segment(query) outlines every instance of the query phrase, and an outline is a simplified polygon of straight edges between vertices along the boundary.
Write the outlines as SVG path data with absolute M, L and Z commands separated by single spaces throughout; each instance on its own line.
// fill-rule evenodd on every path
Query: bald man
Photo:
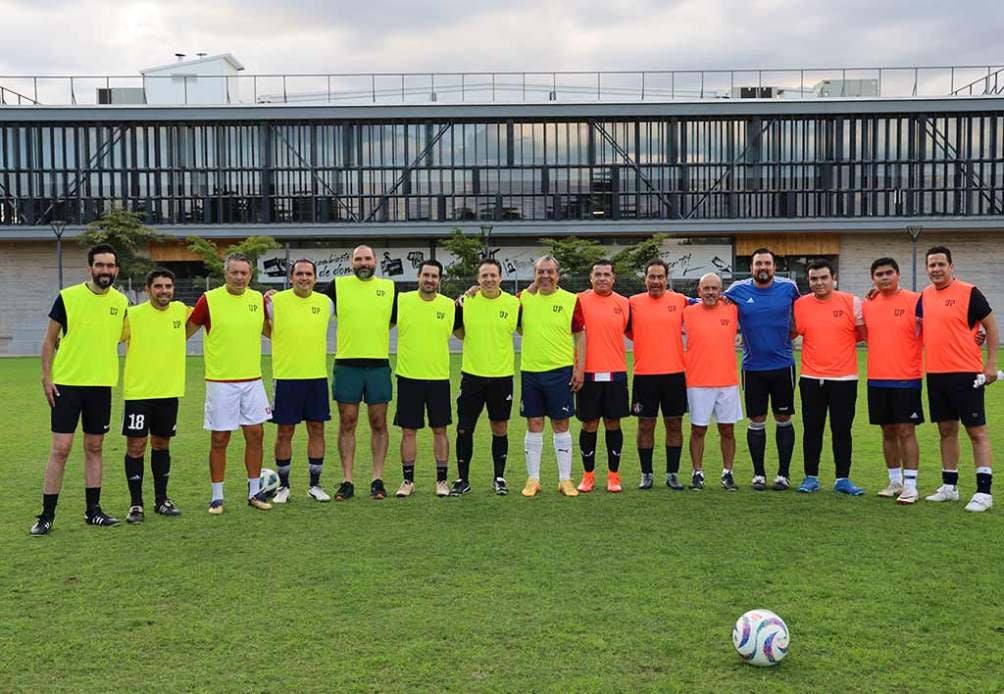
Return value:
M 370 496 L 376 500 L 385 499 L 386 493 L 382 477 L 388 447 L 387 406 L 392 397 L 391 373 L 389 363 L 389 329 L 396 323 L 397 289 L 393 280 L 375 277 L 377 261 L 372 247 L 362 245 L 353 250 L 351 263 L 353 274 L 336 278 L 327 286 L 326 293 L 331 299 L 337 324 L 336 353 L 332 392 L 338 406 L 340 422 L 338 444 L 344 478 L 336 493 L 335 501 L 346 501 L 354 496 L 353 470 L 356 446 L 356 431 L 361 401 L 365 401 L 371 431 L 372 473 Z

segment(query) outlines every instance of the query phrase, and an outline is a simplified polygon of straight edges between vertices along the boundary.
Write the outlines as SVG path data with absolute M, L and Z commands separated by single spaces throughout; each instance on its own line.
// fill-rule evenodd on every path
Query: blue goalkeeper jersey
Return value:
M 724 293 L 738 308 L 743 340 L 743 369 L 749 371 L 762 371 L 788 368 L 794 364 L 790 332 L 792 325 L 792 305 L 800 295 L 796 284 L 791 279 L 775 277 L 773 283 L 767 287 L 757 287 L 752 278 L 736 281 Z

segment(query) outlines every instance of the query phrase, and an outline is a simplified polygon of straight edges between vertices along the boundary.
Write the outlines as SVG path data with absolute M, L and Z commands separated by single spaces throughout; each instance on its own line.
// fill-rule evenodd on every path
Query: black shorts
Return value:
M 331 419 L 327 379 L 323 377 L 312 379 L 273 379 L 274 392 L 271 421 L 278 425 L 295 425 L 303 421 L 323 422 Z
M 766 416 L 768 409 L 768 400 L 773 415 L 793 415 L 795 411 L 794 403 L 795 381 L 795 366 L 780 369 L 759 371 L 744 370 L 742 374 L 745 406 L 747 416 L 751 418 Z
M 101 435 L 108 433 L 110 426 L 111 402 L 111 386 L 72 386 L 55 384 L 59 394 L 56 398 L 50 414 L 51 428 L 52 433 L 74 434 L 79 420 L 81 422 L 84 434 Z
M 176 433 L 176 427 L 179 405 L 179 398 L 161 398 L 157 399 L 126 400 L 123 416 L 122 436 L 141 438 L 150 434 L 161 437 L 173 437 Z
M 428 414 L 429 426 L 435 428 L 447 426 L 452 422 L 452 412 L 449 380 L 435 380 L 413 379 L 397 376 L 397 406 L 393 422 L 397 426 L 408 429 L 420 429 L 425 427 L 425 412 Z
M 657 418 L 661 407 L 663 417 L 682 417 L 687 411 L 687 395 L 685 375 L 683 372 L 676 373 L 653 375 L 635 375 L 633 380 L 631 412 L 639 418 Z
M 630 414 L 627 379 L 619 381 L 612 381 L 598 382 L 587 380 L 583 383 L 582 387 L 576 394 L 576 416 L 581 421 L 593 421 L 601 418 L 610 419 L 618 419 L 626 417 Z
M 924 416 L 922 404 L 922 388 L 896 387 L 879 387 L 868 385 L 868 400 L 869 420 L 872 425 L 919 424 L 924 422 Z
M 932 422 L 959 421 L 966 427 L 982 426 L 986 424 L 984 396 L 985 386 L 974 388 L 973 384 L 979 373 L 940 373 L 927 375 L 928 398 Z
M 489 421 L 508 421 L 511 416 L 513 397 L 513 377 L 483 377 L 462 373 L 460 387 L 457 400 L 457 412 L 459 425 L 466 428 L 473 429 L 483 409 L 487 406 Z

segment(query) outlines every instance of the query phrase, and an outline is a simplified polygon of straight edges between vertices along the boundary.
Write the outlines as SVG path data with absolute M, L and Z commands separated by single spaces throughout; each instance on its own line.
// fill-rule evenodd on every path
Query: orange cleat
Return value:
M 584 472 L 583 477 L 577 488 L 579 492 L 588 493 L 592 491 L 595 485 L 595 472 Z
M 612 493 L 618 493 L 622 491 L 621 479 L 619 473 L 619 472 L 610 471 L 607 476 L 606 491 Z

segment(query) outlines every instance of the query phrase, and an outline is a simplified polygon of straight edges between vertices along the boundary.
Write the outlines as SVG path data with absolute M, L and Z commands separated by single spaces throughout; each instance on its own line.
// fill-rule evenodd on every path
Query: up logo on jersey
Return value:
M 623 313 L 623 309 L 618 306 L 613 308 L 613 313 L 616 315 L 622 315 Z
M 720 319 L 720 325 L 724 327 L 728 327 L 731 323 L 731 319 Z
M 563 312 L 563 306 L 559 305 L 556 305 L 552 306 L 552 311 L 555 313 L 559 313 Z
M 375 291 L 375 295 L 379 297 L 382 297 L 386 295 L 386 291 L 382 289 L 376 289 Z
M 445 319 L 445 312 L 441 312 L 437 311 L 436 316 L 437 320 L 441 320 Z
M 173 328 L 176 329 L 180 329 L 182 325 L 182 321 L 178 320 L 174 320 L 176 321 L 173 321 Z
M 504 310 L 500 310 L 499 313 L 499 318 L 504 320 L 504 319 L 508 318 L 509 313 L 508 312 Z
M 667 306 L 667 308 L 668 312 L 672 313 L 676 312 L 677 306 L 673 305 L 669 305 L 671 306 Z
M 119 315 L 118 314 L 119 310 L 117 307 L 110 307 L 110 315 L 115 316 Z
M 249 311 L 253 313 L 258 311 L 258 306 L 259 305 L 251 303 L 253 304 L 248 304 Z
M 955 299 L 950 298 L 945 300 L 945 307 L 950 307 L 955 305 L 956 301 Z
M 834 318 L 838 318 L 842 317 L 844 313 L 843 310 L 837 309 L 839 310 L 834 310 L 832 313 Z
M 315 306 L 311 307 L 311 313 L 315 315 L 320 314 L 321 311 L 319 307 Z
M 894 317 L 901 317 L 906 314 L 906 310 L 901 308 L 897 308 L 895 309 L 894 310 Z

